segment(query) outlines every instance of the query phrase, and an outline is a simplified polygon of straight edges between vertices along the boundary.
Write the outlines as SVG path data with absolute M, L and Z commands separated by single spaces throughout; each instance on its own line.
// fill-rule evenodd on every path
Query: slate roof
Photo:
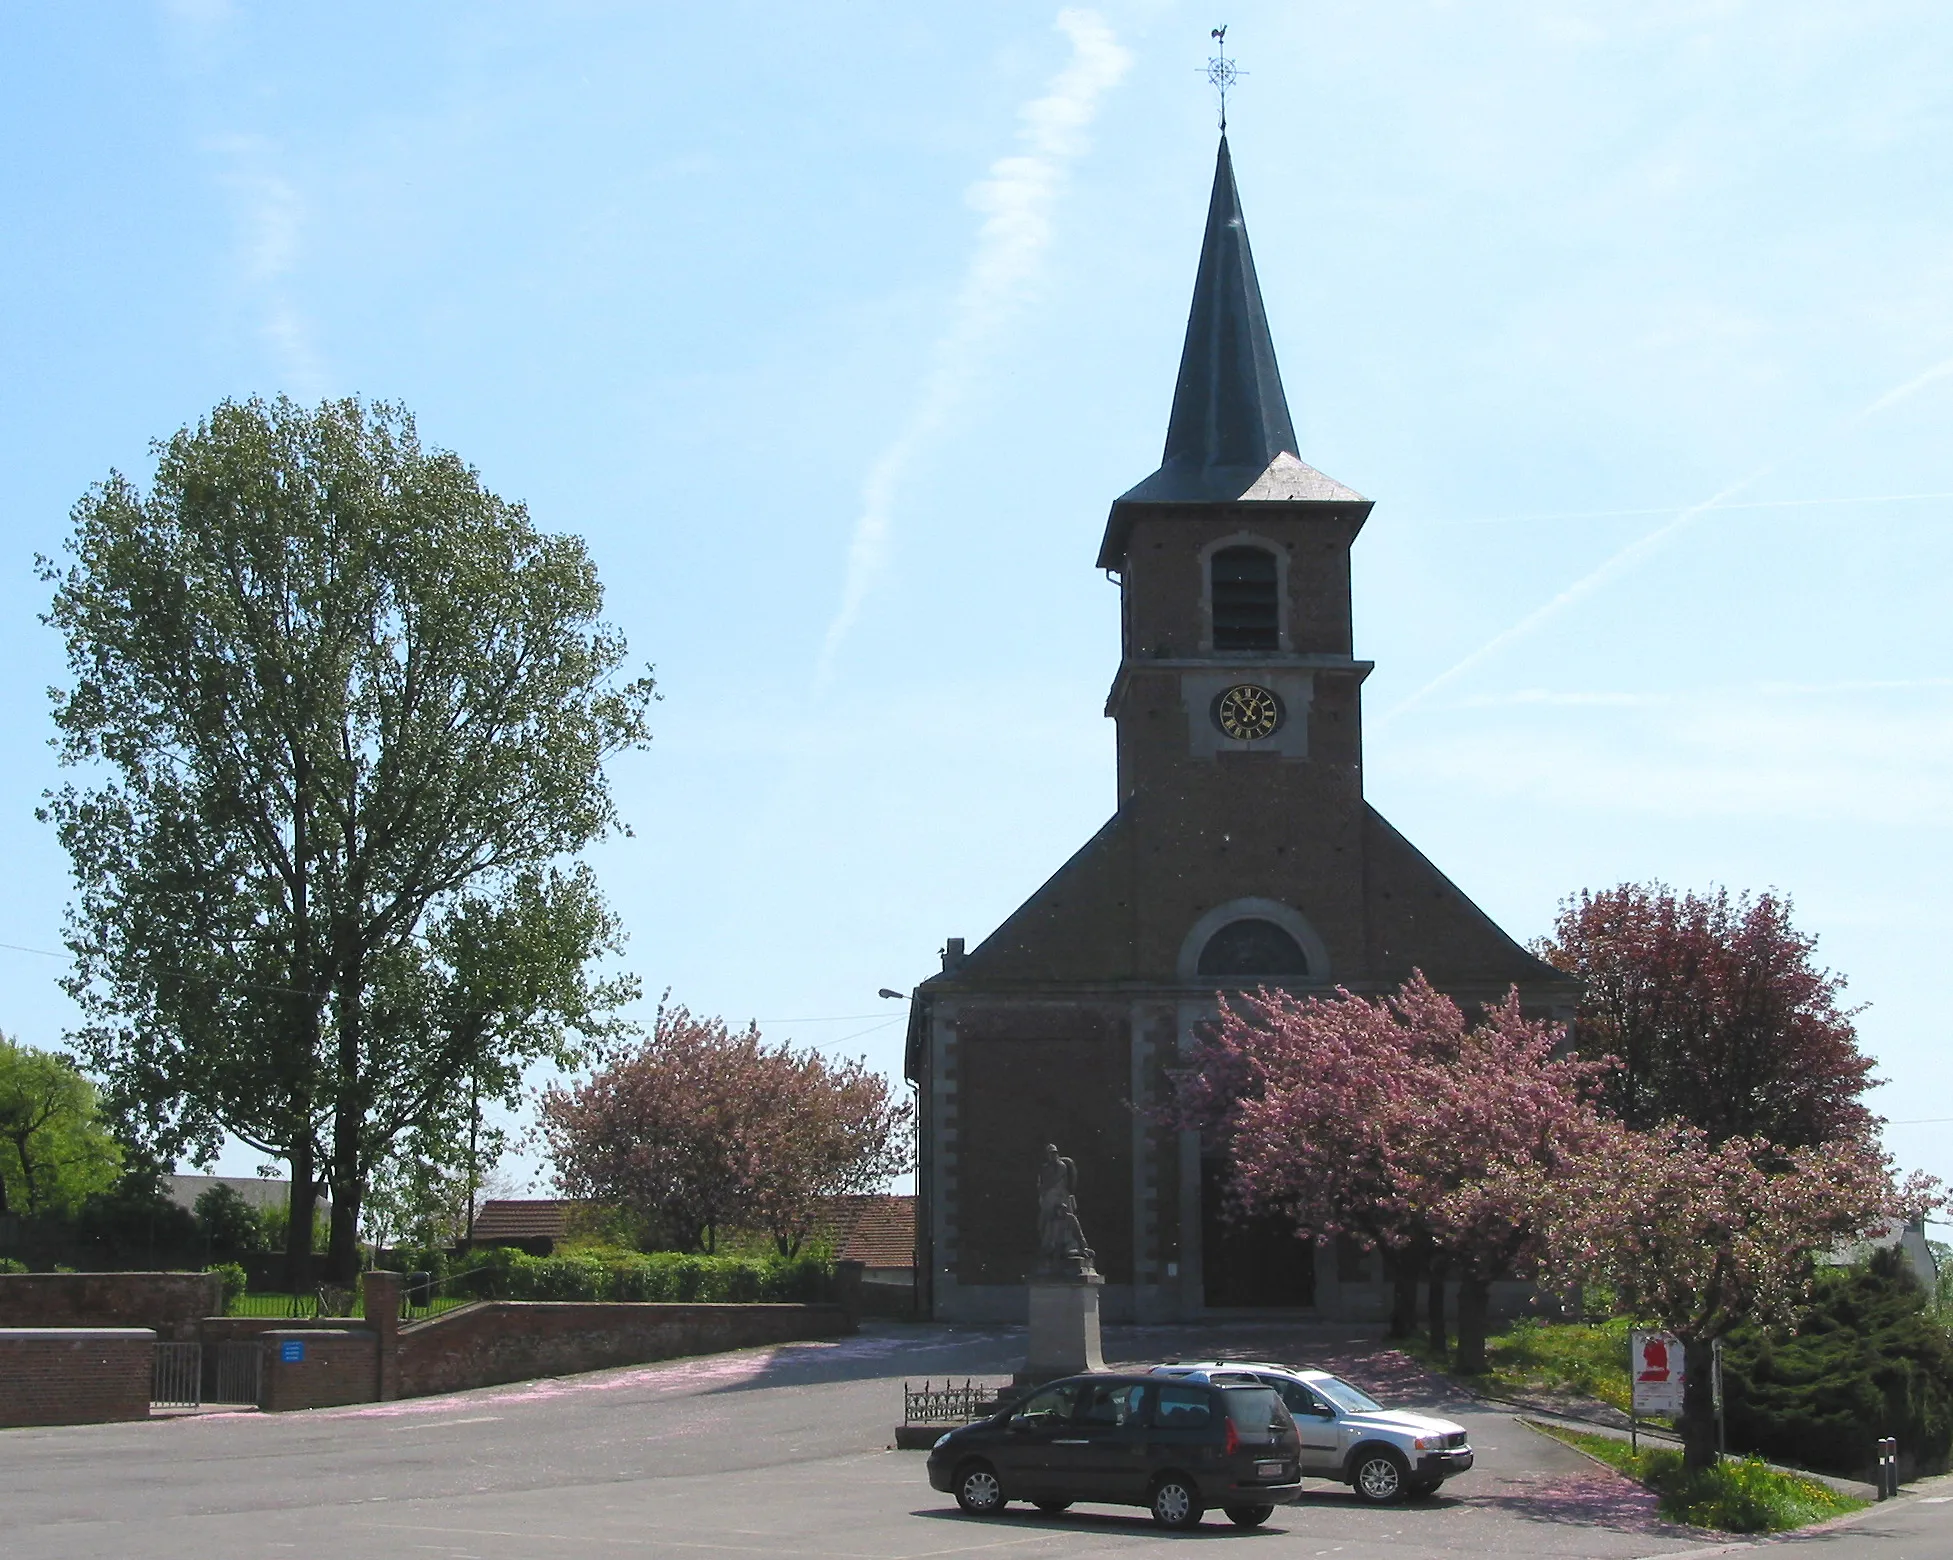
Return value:
M 198 1197 L 218 1184 L 228 1187 L 254 1208 L 283 1210 L 288 1207 L 291 1187 L 289 1179 L 254 1177 L 234 1177 L 192 1174 L 173 1174 L 161 1177 L 163 1193 L 177 1205 L 193 1211 Z M 330 1199 L 322 1195 L 315 1206 L 322 1215 L 329 1217 L 331 1205 Z
M 1116 501 L 1099 565 L 1116 568 L 1123 554 L 1124 531 L 1120 511 L 1126 504 L 1293 501 L 1365 504 L 1363 496 L 1301 461 L 1256 274 L 1226 138 L 1223 134 L 1161 467 Z

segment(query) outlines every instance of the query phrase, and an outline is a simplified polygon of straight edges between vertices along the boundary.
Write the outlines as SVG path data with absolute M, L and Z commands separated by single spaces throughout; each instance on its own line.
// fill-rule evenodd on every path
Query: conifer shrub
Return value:
M 1772 1460 L 1847 1477 L 1865 1477 L 1875 1461 L 1877 1440 L 1896 1437 L 1907 1474 L 1943 1471 L 1953 1450 L 1953 1341 L 1898 1251 L 1879 1252 L 1865 1266 L 1819 1274 L 1812 1302 L 1791 1330 L 1738 1329 L 1725 1341 L 1724 1366 L 1729 1444 L 1758 1452 Z

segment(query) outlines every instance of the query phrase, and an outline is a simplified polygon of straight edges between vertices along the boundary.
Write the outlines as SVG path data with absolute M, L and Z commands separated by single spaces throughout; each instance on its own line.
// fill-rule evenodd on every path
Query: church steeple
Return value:
M 1270 500 L 1362 502 L 1361 496 L 1301 462 L 1253 261 L 1226 137 L 1223 133 L 1161 468 L 1117 500 L 1099 566 L 1116 568 L 1124 534 L 1118 511 L 1130 503 L 1194 504 Z
M 1252 474 L 1224 497 L 1235 498 L 1281 453 L 1299 455 L 1256 274 L 1225 134 L 1220 144 L 1194 293 L 1161 468 L 1201 474 L 1211 486 L 1219 472 L 1244 471 Z

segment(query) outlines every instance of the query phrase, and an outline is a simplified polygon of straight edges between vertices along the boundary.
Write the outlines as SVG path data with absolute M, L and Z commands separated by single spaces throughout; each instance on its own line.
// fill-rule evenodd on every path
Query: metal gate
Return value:
M 214 1405 L 257 1407 L 261 1398 L 263 1345 L 256 1340 L 248 1342 L 224 1342 L 207 1347 L 199 1343 L 159 1341 L 155 1346 L 151 1407 L 192 1408 Z
M 260 1402 L 264 1347 L 260 1341 L 224 1342 L 205 1349 L 205 1403 L 257 1407 Z
M 155 1350 L 151 1402 L 153 1407 L 196 1407 L 201 1405 L 202 1347 L 199 1343 L 157 1341 Z

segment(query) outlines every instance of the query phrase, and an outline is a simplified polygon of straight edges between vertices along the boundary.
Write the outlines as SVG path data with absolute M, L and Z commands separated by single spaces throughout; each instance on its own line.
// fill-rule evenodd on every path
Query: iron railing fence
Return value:
M 321 1286 L 309 1293 L 259 1292 L 233 1296 L 225 1309 L 229 1316 L 308 1320 L 326 1317 L 363 1318 L 364 1300 L 361 1288 Z M 409 1281 L 402 1284 L 400 1312 L 402 1320 L 422 1320 L 479 1300 L 472 1279 L 486 1268 L 477 1267 L 437 1281 L 426 1275 L 407 1275 Z
M 995 1412 L 1008 1388 L 988 1385 L 968 1379 L 959 1385 L 947 1380 L 939 1387 L 926 1380 L 919 1388 L 904 1381 L 904 1423 L 913 1425 L 926 1424 L 959 1424 L 971 1422 Z
M 311 1319 L 319 1314 L 317 1295 L 274 1292 L 235 1294 L 227 1305 L 227 1314 L 232 1316 L 298 1319 Z

